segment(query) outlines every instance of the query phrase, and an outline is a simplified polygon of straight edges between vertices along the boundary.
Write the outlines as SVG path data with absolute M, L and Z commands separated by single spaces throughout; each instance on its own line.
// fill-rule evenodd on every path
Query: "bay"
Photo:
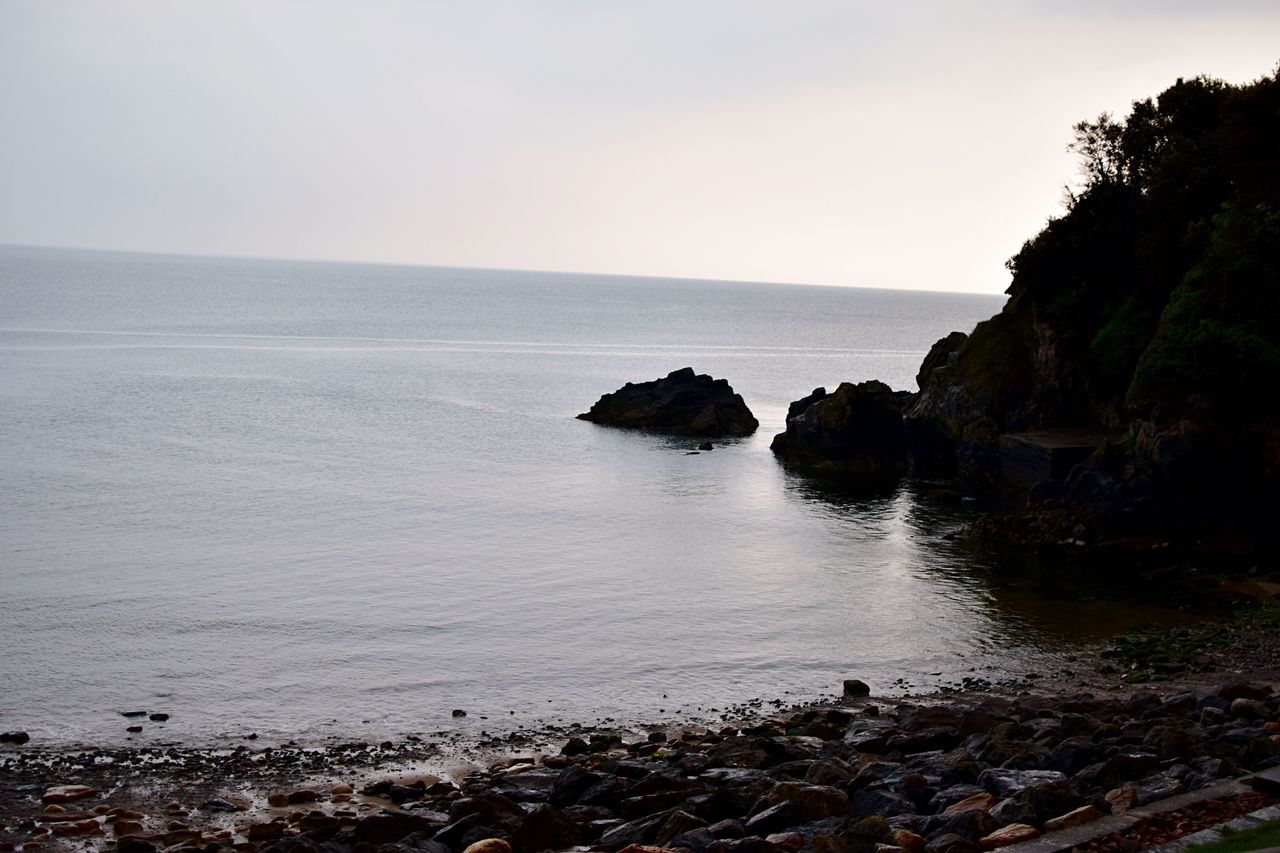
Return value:
M 1 247 L 0 260 L 0 637 L 0 727 L 25 729 L 44 741 L 123 738 L 122 709 L 170 712 L 165 736 L 212 744 L 250 732 L 308 741 L 562 720 L 665 719 L 764 697 L 813 698 L 855 675 L 885 691 L 1038 665 L 1143 614 L 1130 590 L 1084 595 L 1053 580 L 1028 584 L 1025 567 L 955 541 L 964 511 L 923 502 L 913 485 L 877 498 L 847 498 L 785 471 L 767 449 L 791 402 L 818 386 L 875 378 L 906 389 L 931 342 L 998 312 L 1002 298 L 975 295 L 487 270 L 208 258 Z M 696 441 L 605 428 L 573 419 L 603 393 L 686 366 L 729 380 L 762 422 L 757 434 L 690 456 Z

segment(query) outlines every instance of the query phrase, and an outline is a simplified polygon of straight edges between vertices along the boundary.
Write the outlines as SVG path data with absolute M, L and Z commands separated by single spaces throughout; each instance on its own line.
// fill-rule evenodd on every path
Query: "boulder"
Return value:
M 562 812 L 550 804 L 544 803 L 534 808 L 525 818 L 515 837 L 522 851 L 526 853 L 537 853 L 544 850 L 559 850 L 574 846 L 579 840 L 577 825 Z
M 804 821 L 814 821 L 833 816 L 847 814 L 849 809 L 849 799 L 845 792 L 833 787 L 789 782 L 778 782 L 764 799 L 764 805 L 771 806 L 788 803 L 794 807 Z
M 985 850 L 989 850 L 1012 845 L 1037 838 L 1040 834 L 1036 828 L 1026 824 L 1014 823 L 1006 826 L 980 839 L 979 844 Z
M 628 383 L 616 392 L 604 395 L 585 413 L 578 415 L 579 419 L 601 424 L 696 436 L 750 435 L 759 425 L 740 395 L 735 393 L 727 380 L 696 374 L 690 366 L 671 373 L 664 378 L 637 384 Z
M 99 791 L 86 785 L 67 785 L 55 786 L 46 790 L 42 796 L 42 803 L 47 804 L 58 804 L 70 802 L 95 796 Z
M 829 396 L 819 388 L 807 398 L 792 404 L 785 432 L 775 436 L 770 448 L 787 465 L 841 479 L 857 485 L 876 487 L 891 485 L 907 473 L 908 463 L 906 437 L 901 410 L 901 401 L 887 385 L 876 380 L 857 384 L 843 383 Z

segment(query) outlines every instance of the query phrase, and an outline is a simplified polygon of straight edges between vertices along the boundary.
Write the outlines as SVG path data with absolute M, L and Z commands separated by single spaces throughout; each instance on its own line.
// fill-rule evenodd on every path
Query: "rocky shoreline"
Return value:
M 637 844 L 706 853 L 965 851 L 991 849 L 1280 764 L 1280 664 L 1274 642 L 1275 608 L 1261 608 L 1228 623 L 1120 638 L 1106 654 L 1083 654 L 1074 670 L 916 697 L 885 699 L 850 682 L 845 699 L 731 716 L 712 723 L 613 729 L 577 726 L 459 748 L 424 740 L 322 747 L 55 749 L 15 744 L 0 756 L 0 849 L 104 849 L 138 853 L 161 849 L 271 851 L 419 850 L 458 853 L 481 841 L 489 853 L 582 849 L 615 851 Z M 1166 662 L 1157 686 L 1126 684 L 1119 670 L 1151 669 L 1153 656 Z

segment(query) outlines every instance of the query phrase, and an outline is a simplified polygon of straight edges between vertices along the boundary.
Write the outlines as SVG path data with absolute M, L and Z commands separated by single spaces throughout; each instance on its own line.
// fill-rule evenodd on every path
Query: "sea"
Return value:
M 851 495 L 784 469 L 768 450 L 790 403 L 817 387 L 875 378 L 906 390 L 932 342 L 998 312 L 1003 296 L 439 267 L 239 259 L 0 247 L 0 730 L 27 730 L 38 744 L 233 743 L 249 734 L 301 743 L 448 733 L 465 737 L 548 724 L 679 720 L 762 701 L 805 702 L 838 693 L 843 678 L 862 678 L 880 696 L 1044 669 L 1113 630 L 1163 613 L 1139 591 L 1026 565 L 1025 558 L 977 550 L 960 534 L 969 508 L 925 499 L 928 483 L 877 496 Z M 699 440 L 604 427 L 574 419 L 604 393 L 687 366 L 729 381 L 761 422 L 756 434 L 695 453 Z M 130 736 L 122 711 L 169 713 L 170 720 Z

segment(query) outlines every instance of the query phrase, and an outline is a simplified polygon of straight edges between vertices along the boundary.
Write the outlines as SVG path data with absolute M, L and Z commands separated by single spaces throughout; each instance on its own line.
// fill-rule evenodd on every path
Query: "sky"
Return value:
M 1001 293 L 1009 282 L 1003 262 L 1062 208 L 1063 186 L 1078 179 L 1070 126 L 1105 111 L 1122 117 L 1131 102 L 1198 73 L 1242 83 L 1273 72 L 1280 57 L 1280 3 L 1214 0 L 863 2 L 859 0 L 557 0 L 440 2 L 288 0 L 0 0 L 0 243 L 262 257 L 306 258 Z

